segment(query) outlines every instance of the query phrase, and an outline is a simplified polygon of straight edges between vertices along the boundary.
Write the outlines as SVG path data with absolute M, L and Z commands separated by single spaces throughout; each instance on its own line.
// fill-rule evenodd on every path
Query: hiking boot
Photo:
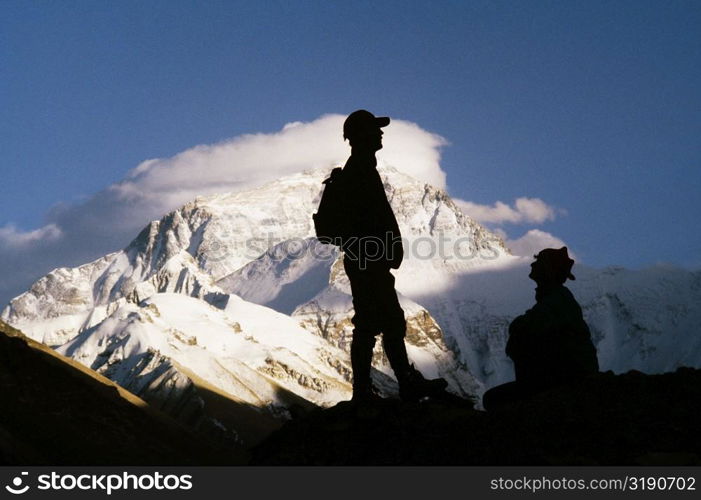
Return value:
M 352 398 L 351 400 L 354 405 L 363 404 L 361 405 L 373 404 L 383 400 L 383 399 L 377 392 L 373 385 L 368 386 L 364 386 L 360 388 L 354 388 Z
M 399 378 L 400 394 L 401 401 L 417 401 L 425 397 L 435 395 L 444 392 L 448 385 L 447 381 L 443 378 L 431 379 L 424 378 L 422 374 L 411 365 L 410 370 Z

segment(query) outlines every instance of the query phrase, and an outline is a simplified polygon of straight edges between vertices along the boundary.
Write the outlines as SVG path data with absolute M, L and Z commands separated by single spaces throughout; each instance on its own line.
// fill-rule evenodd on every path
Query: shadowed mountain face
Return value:
M 26 337 L 0 321 L 0 397 L 3 409 L 0 413 L 0 465 L 191 465 L 240 464 L 246 461 L 246 452 L 234 442 L 216 443 L 192 432 L 102 376 Z
M 553 389 L 531 400 L 497 413 L 486 413 L 452 402 L 428 401 L 411 404 L 387 399 L 372 408 L 357 409 L 347 402 L 289 422 L 254 450 L 251 463 L 261 465 L 640 465 L 701 465 L 701 429 L 698 425 L 698 417 L 701 412 L 701 370 L 681 368 L 675 372 L 658 375 L 646 375 L 632 371 L 620 376 L 607 372 L 587 380 L 570 389 Z

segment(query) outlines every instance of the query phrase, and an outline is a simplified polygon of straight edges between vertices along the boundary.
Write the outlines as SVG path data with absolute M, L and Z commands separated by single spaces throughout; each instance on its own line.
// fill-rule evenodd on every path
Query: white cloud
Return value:
M 511 250 L 514 255 L 521 256 L 532 256 L 546 248 L 559 248 L 567 246 L 565 242 L 550 233 L 536 229 L 532 229 L 516 240 L 505 239 L 506 246 Z M 576 258 L 570 249 L 569 254 L 572 258 Z
M 60 238 L 62 234 L 60 229 L 54 224 L 50 224 L 38 229 L 30 231 L 24 231 L 18 230 L 13 224 L 7 224 L 0 228 L 0 245 L 11 248 L 18 249 L 24 247 L 40 240 L 51 241 Z
M 343 164 L 350 153 L 349 145 L 342 140 L 343 115 L 331 114 L 308 123 L 296 122 L 287 124 L 278 132 L 267 134 L 246 134 L 217 144 L 196 146 L 169 158 L 145 161 L 130 172 L 126 180 L 112 187 L 113 192 L 123 199 L 155 200 L 172 208 L 197 196 L 217 192 L 237 190 L 305 170 Z M 385 130 L 384 147 L 378 154 L 379 159 L 416 178 L 440 187 L 445 188 L 445 175 L 440 166 L 440 147 L 446 144 L 445 139 L 422 129 L 413 123 L 401 120 L 394 120 Z
M 500 201 L 491 206 L 478 204 L 468 201 L 457 199 L 454 200 L 464 213 L 479 222 L 486 223 L 513 223 L 517 224 L 524 223 L 542 223 L 549 220 L 554 220 L 558 211 L 557 209 L 549 205 L 539 198 L 534 198 L 520 197 L 515 200 L 513 206 L 508 205 Z

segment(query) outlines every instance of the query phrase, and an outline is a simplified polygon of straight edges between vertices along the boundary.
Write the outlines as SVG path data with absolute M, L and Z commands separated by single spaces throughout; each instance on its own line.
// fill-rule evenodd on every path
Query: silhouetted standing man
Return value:
M 370 378 L 372 355 L 377 334 L 383 333 L 383 347 L 400 387 L 400 397 L 404 400 L 416 400 L 442 390 L 448 385 L 444 379 L 426 380 L 409 362 L 404 340 L 407 325 L 394 286 L 395 280 L 389 269 L 398 269 L 404 257 L 400 231 L 394 214 L 386 196 L 383 183 L 377 170 L 376 152 L 382 148 L 382 128 L 390 123 L 389 117 L 376 117 L 366 110 L 358 110 L 348 116 L 343 127 L 344 139 L 348 139 L 352 148 L 350 157 L 337 177 L 342 187 L 344 239 L 341 246 L 344 251 L 344 267 L 351 284 L 355 314 L 352 320 L 354 327 L 351 348 L 351 358 L 353 373 L 353 401 L 366 401 L 375 397 Z

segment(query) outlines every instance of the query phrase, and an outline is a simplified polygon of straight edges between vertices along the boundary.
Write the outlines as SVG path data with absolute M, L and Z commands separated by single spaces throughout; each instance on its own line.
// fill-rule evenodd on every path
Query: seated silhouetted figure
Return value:
M 483 395 L 483 405 L 488 411 L 513 402 L 525 399 L 539 392 L 557 385 L 566 384 L 598 371 L 598 361 L 588 326 L 584 320 L 580 306 L 564 283 L 568 279 L 574 280 L 571 270 L 574 261 L 569 258 L 566 246 L 559 249 L 544 249 L 535 257 L 529 277 L 536 282 L 536 304 L 524 314 L 514 319 L 509 328 L 509 337 L 506 347 L 506 353 L 514 363 L 516 381 L 492 388 Z

